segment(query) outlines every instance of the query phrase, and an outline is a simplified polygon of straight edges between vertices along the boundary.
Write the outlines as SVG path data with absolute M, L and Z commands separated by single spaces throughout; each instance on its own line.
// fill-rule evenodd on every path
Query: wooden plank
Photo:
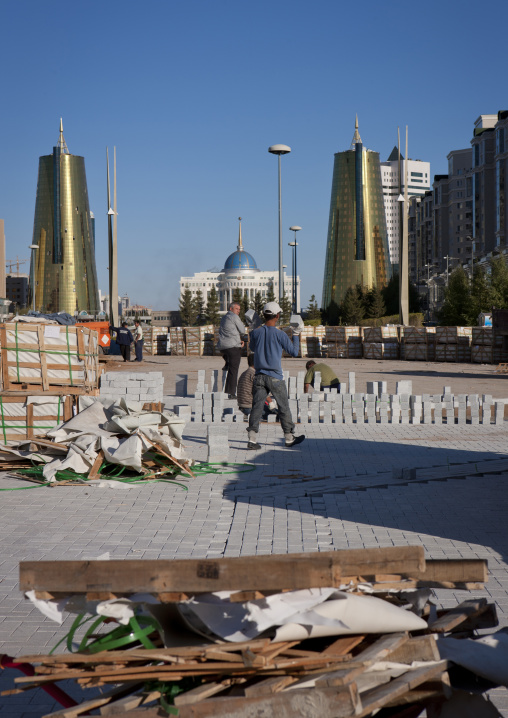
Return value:
M 0 345 L 1 361 L 2 383 L 2 387 L 4 391 L 10 388 L 10 384 L 8 368 L 7 364 L 6 333 L 5 325 L 0 325 Z
M 337 639 L 324 650 L 321 654 L 330 655 L 343 655 L 347 654 L 363 641 L 365 639 L 365 635 L 358 635 L 356 636 L 346 636 Z
M 429 582 L 434 582 L 439 585 L 446 582 L 459 583 L 469 583 L 473 582 L 484 583 L 488 581 L 488 562 L 483 559 L 465 559 L 431 560 L 426 561 L 425 571 L 419 576 L 413 576 L 413 578 L 422 578 Z
M 428 681 L 436 678 L 441 675 L 447 670 L 449 664 L 448 660 L 435 663 L 412 670 L 394 679 L 387 684 L 365 692 L 361 695 L 362 705 L 362 710 L 357 714 L 357 718 L 364 718 L 371 715 L 373 711 L 378 710 L 389 703 L 404 695 L 409 691 Z
M 45 342 L 45 330 L 44 325 L 38 325 L 37 330 L 38 339 L 39 347 L 39 352 L 41 369 L 42 383 L 43 390 L 47 390 L 49 386 L 47 360 L 46 352 L 44 352 Z
M 33 404 L 28 404 L 26 408 L 26 434 L 27 438 L 33 437 L 34 431 L 33 427 L 34 421 L 34 408 Z
M 94 709 L 100 708 L 116 698 L 120 698 L 136 690 L 142 689 L 143 684 L 138 682 L 128 682 L 119 687 L 103 693 L 95 698 L 81 703 L 70 708 L 63 708 L 46 715 L 42 718 L 75 718 Z
M 355 662 L 362 663 L 367 666 L 379 661 L 386 659 L 391 653 L 405 644 L 409 639 L 408 633 L 402 632 L 383 635 L 372 644 L 355 656 Z
M 297 689 L 284 692 L 280 692 L 267 696 L 213 698 L 194 705 L 179 707 L 178 718 L 208 718 L 212 716 L 221 716 L 221 718 L 252 718 L 256 716 L 277 716 L 277 718 L 295 718 L 295 716 L 305 716 L 305 718 L 344 718 L 355 715 L 355 710 L 359 703 L 358 696 L 354 686 L 350 685 L 335 689 Z
M 220 590 L 276 590 L 339 586 L 342 564 L 359 569 L 366 563 L 370 568 L 375 564 L 398 564 L 400 570 L 406 564 L 409 570 L 423 563 L 423 547 L 394 547 L 374 549 L 362 549 L 315 553 L 194 560 L 117 560 L 107 561 L 25 561 L 20 563 L 20 591 L 37 590 L 74 594 L 92 591 L 110 591 L 116 594 L 126 594 L 138 592 L 158 593 L 171 592 L 204 592 Z
M 276 676 L 278 677 L 273 677 L 262 680 L 244 688 L 244 694 L 248 697 L 253 697 L 265 695 L 271 695 L 280 691 L 299 680 L 297 677 L 291 676 Z
M 227 680 L 218 683 L 216 682 L 205 683 L 193 689 L 177 695 L 174 699 L 174 704 L 179 707 L 181 706 L 193 704 L 211 697 L 227 689 L 231 684 L 231 680 Z
M 424 635 L 420 636 L 412 637 L 407 641 L 389 653 L 388 660 L 392 662 L 410 664 L 414 661 L 438 661 L 440 656 L 436 641 L 433 635 Z
M 475 616 L 487 605 L 487 598 L 481 598 L 479 599 L 470 599 L 463 602 L 446 613 L 429 625 L 429 631 L 436 633 L 442 633 L 450 631 L 458 626 L 466 620 Z
M 100 449 L 89 473 L 88 478 L 90 480 L 95 480 L 100 476 L 99 472 L 105 457 L 103 449 Z

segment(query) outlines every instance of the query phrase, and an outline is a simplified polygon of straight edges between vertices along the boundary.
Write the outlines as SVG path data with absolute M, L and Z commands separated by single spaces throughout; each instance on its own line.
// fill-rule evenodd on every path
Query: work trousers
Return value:
M 242 353 L 242 347 L 233 347 L 221 351 L 224 358 L 227 375 L 225 386 L 225 393 L 236 396 L 237 389 L 238 375 Z
M 253 386 L 253 402 L 251 414 L 249 416 L 249 423 L 248 430 L 252 431 L 256 433 L 259 431 L 259 424 L 265 408 L 265 401 L 267 396 L 271 393 L 277 403 L 279 418 L 284 434 L 293 434 L 295 430 L 295 425 L 294 425 L 289 407 L 286 385 L 283 379 L 279 379 L 263 374 L 257 374 L 254 379 Z
M 142 353 L 144 340 L 140 338 L 140 340 L 135 341 L 135 357 L 136 361 L 141 362 L 142 360 Z
M 130 345 L 123 344 L 119 344 L 120 348 L 121 354 L 124 360 L 124 362 L 130 361 Z

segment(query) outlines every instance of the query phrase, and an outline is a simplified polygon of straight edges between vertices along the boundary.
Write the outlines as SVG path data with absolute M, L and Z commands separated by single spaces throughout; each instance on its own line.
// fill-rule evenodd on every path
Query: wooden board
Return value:
M 172 560 L 52 561 L 26 561 L 20 563 L 20 591 L 31 590 L 75 594 L 91 591 L 106 591 L 123 595 L 139 592 L 157 593 L 172 592 L 206 592 L 220 590 L 273 590 L 314 588 L 339 586 L 344 567 L 348 575 L 390 572 L 408 573 L 425 568 L 423 546 L 409 547 L 395 547 L 295 554 L 195 560 Z
M 219 716 L 223 718 L 254 718 L 254 716 L 277 716 L 277 718 L 294 718 L 299 715 L 308 718 L 343 718 L 355 715 L 355 711 L 359 701 L 355 687 L 351 684 L 343 687 L 322 689 L 297 689 L 285 692 L 280 692 L 269 696 L 213 698 L 194 705 L 180 706 L 178 714 L 179 718 L 207 718 L 211 716 Z

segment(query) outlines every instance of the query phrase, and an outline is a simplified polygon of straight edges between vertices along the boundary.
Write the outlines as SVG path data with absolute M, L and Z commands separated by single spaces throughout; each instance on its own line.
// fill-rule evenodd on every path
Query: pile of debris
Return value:
M 79 412 L 64 423 L 45 431 L 38 431 L 43 436 L 35 436 L 0 447 L 0 470 L 8 470 L 19 477 L 43 485 L 53 486 L 106 481 L 125 484 L 150 480 L 163 480 L 177 474 L 194 475 L 191 469 L 193 461 L 186 456 L 182 440 L 184 421 L 158 403 L 152 404 L 87 396 L 79 396 Z
M 480 588 L 488 577 L 485 560 L 425 561 L 422 547 L 395 547 L 322 553 L 176 561 L 41 561 L 20 563 L 20 586 L 45 614 L 61 622 L 65 611 L 79 614 L 65 640 L 70 653 L 3 658 L 3 666 L 35 665 L 33 675 L 16 678 L 13 694 L 71 679 L 83 687 L 96 688 L 93 696 L 81 704 L 54 712 L 44 718 L 74 718 L 99 708 L 101 715 L 123 714 L 138 718 L 175 714 L 183 718 L 249 718 L 253 716 L 336 718 L 343 716 L 417 716 L 427 709 L 427 715 L 498 715 L 483 693 L 495 685 L 508 685 L 508 635 L 502 631 L 478 638 L 475 631 L 497 626 L 496 607 L 483 599 L 471 600 L 439 612 L 430 600 L 433 588 Z M 103 629 L 114 620 L 116 627 L 108 633 Z

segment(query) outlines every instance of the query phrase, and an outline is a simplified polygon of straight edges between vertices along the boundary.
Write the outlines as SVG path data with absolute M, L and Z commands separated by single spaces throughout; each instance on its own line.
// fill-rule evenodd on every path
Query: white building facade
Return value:
M 386 162 L 381 162 L 381 169 L 383 192 L 390 257 L 391 264 L 399 266 L 399 249 L 402 230 L 400 222 L 400 205 L 398 199 L 399 195 L 404 193 L 405 188 L 406 166 L 407 164 L 408 188 L 408 198 L 422 196 L 431 188 L 430 177 L 430 163 L 419 160 L 406 160 L 401 156 L 401 167 L 402 181 L 399 185 L 398 152 L 395 147 Z
M 206 306 L 211 289 L 215 287 L 219 300 L 221 313 L 227 312 L 229 304 L 233 301 L 234 290 L 239 290 L 247 297 L 252 305 L 257 292 L 264 300 L 271 289 L 275 297 L 279 298 L 279 279 L 278 270 L 259 270 L 253 256 L 244 250 L 240 224 L 237 250 L 227 257 L 224 267 L 220 272 L 212 271 L 198 272 L 192 276 L 180 278 L 180 298 L 188 288 L 194 298 L 199 290 L 202 294 Z M 283 276 L 284 288 L 284 294 L 291 303 L 293 294 L 292 278 L 284 272 Z M 297 312 L 300 312 L 300 280 L 298 276 L 296 280 Z

